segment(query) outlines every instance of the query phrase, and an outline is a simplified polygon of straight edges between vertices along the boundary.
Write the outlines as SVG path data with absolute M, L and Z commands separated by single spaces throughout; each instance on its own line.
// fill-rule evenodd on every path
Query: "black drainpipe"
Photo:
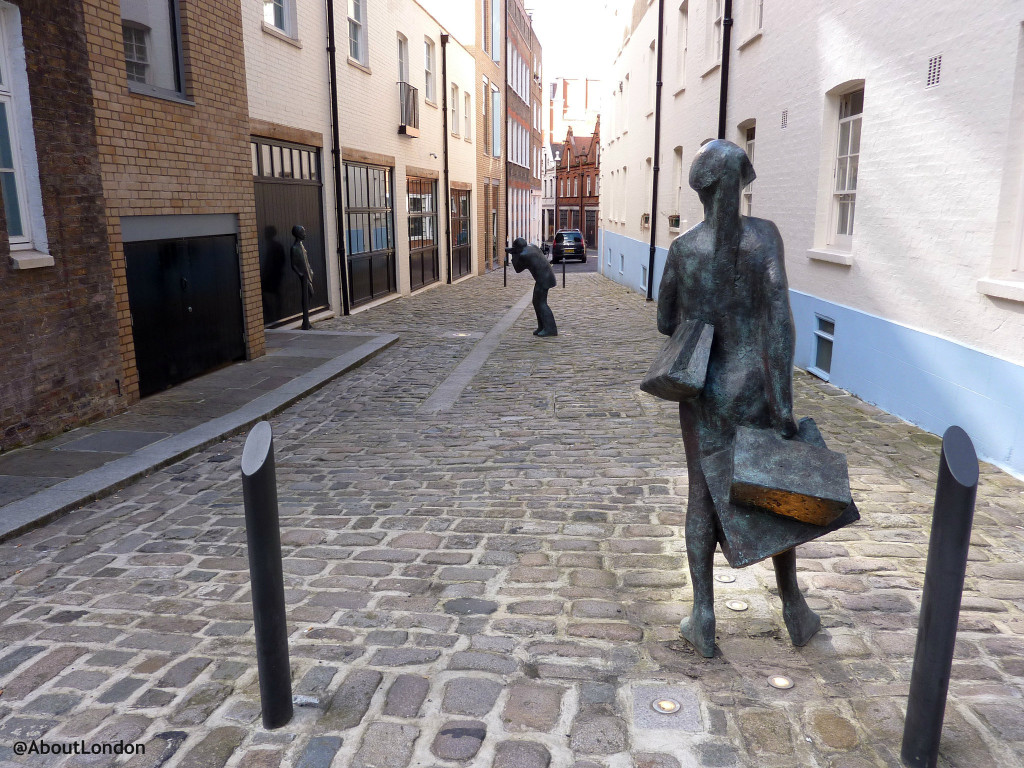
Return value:
M 447 56 L 446 47 L 449 40 L 449 35 L 441 32 L 442 66 L 442 84 L 443 92 L 442 99 L 443 121 L 443 159 L 446 244 L 447 268 L 447 283 L 452 284 L 452 258 L 451 235 L 450 208 L 449 150 L 448 101 L 447 70 Z
M 655 134 L 654 132 L 652 201 L 651 210 L 651 225 L 647 289 L 647 301 L 653 301 L 653 285 L 655 262 L 658 200 L 659 164 L 661 121 L 662 65 L 664 16 L 664 0 L 659 0 L 656 71 Z
M 502 129 L 504 137 L 504 156 L 503 160 L 505 172 L 506 214 L 506 246 L 512 245 L 509 230 L 511 218 L 510 211 L 511 205 L 510 182 L 509 131 L 509 105 L 507 77 L 509 69 L 508 53 L 509 45 L 509 39 L 507 5 L 507 0 L 502 1 L 502 23 L 504 27 L 504 49 L 501 53 L 500 59 L 503 70 L 501 81 L 504 85 L 504 90 L 502 94 L 503 104 L 503 115 L 504 123 Z M 509 256 L 502 250 L 503 263 L 507 264 Z M 499 0 L 491 0 L 496 3 Z
M 729 75 L 731 28 L 734 22 L 731 15 L 732 7 L 732 0 L 725 0 L 723 19 L 723 43 L 720 88 L 719 121 L 718 126 L 718 139 L 725 139 L 727 102 L 728 96 L 728 79 Z
M 338 120 L 338 102 L 334 15 L 334 0 L 326 0 L 326 4 L 328 35 L 329 75 L 331 106 L 332 153 L 336 223 L 338 242 L 337 251 L 339 263 L 343 315 L 348 316 L 350 312 L 348 289 L 348 281 L 347 260 L 344 243 L 345 228 L 342 207 L 342 190 L 341 159 Z

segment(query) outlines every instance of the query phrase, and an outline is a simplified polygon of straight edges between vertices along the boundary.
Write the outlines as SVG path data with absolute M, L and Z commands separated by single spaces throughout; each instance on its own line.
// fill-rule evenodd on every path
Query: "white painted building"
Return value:
M 325 45 L 326 15 L 325 4 L 314 0 L 268 0 L 264 2 L 246 2 L 241 5 L 250 124 L 254 153 L 254 178 L 258 192 L 278 184 L 281 190 L 304 179 L 320 189 L 320 221 L 295 220 L 307 228 L 307 242 L 311 251 L 314 273 L 323 270 L 324 286 L 317 274 L 317 287 L 323 289 L 328 308 L 313 315 L 323 317 L 342 313 L 333 171 L 331 164 L 331 120 L 328 58 Z M 298 299 L 279 309 L 271 285 L 285 280 L 284 292 L 298 293 L 300 285 L 283 259 L 269 257 L 270 251 L 291 248 L 290 227 L 275 227 L 283 231 L 268 236 L 269 225 L 257 205 L 265 320 L 269 325 L 293 316 Z M 300 151 L 298 168 L 284 170 L 283 159 L 275 167 L 274 158 L 281 158 L 285 147 Z M 268 162 L 260 163 L 265 150 Z
M 783 236 L 797 334 L 796 364 L 936 434 L 957 423 L 970 433 L 981 457 L 1024 474 L 1024 13 L 1024 0 L 1001 0 L 969 6 L 947 1 L 921 8 L 878 0 L 784 3 L 735 1 L 725 138 L 748 147 L 759 178 L 743 193 L 745 210 L 776 222 Z M 691 160 L 701 144 L 717 136 L 723 24 L 721 0 L 666 3 L 656 261 L 653 275 L 648 275 L 653 154 L 657 4 L 630 3 L 616 18 L 633 18 L 604 91 L 601 268 L 607 277 L 644 292 L 651 278 L 655 296 L 670 241 L 703 218 L 699 200 L 686 181 Z

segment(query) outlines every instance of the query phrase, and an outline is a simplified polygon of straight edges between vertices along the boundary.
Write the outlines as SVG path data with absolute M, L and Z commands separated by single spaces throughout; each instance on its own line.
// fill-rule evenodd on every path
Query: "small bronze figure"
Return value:
M 731 565 L 745 565 L 771 556 L 783 605 L 784 622 L 794 645 L 803 646 L 820 629 L 820 619 L 809 607 L 797 584 L 795 545 L 859 518 L 852 502 L 840 518 L 825 527 L 773 515 L 770 511 L 736 506 L 742 502 L 730 500 L 728 486 L 737 427 L 767 429 L 782 437 L 825 445 L 811 422 L 798 426 L 793 415 L 792 386 L 795 334 L 789 302 L 781 235 L 772 221 L 740 215 L 740 191 L 756 177 L 746 153 L 733 143 L 716 139 L 701 149 L 692 165 L 688 180 L 704 206 L 704 221 L 675 239 L 670 248 L 658 298 L 658 330 L 671 336 L 680 323 L 704 323 L 714 328 L 704 385 L 698 395 L 678 402 L 689 482 L 685 537 L 693 594 L 692 613 L 680 625 L 681 634 L 706 658 L 714 655 L 713 555 L 720 542 Z
M 537 316 L 538 328 L 533 334 L 540 337 L 557 336 L 557 328 L 553 314 L 547 303 L 548 290 L 556 285 L 557 281 L 549 263 L 537 246 L 529 245 L 524 238 L 519 237 L 514 240 L 511 247 L 505 249 L 512 257 L 512 265 L 517 273 L 528 269 L 536 282 L 533 295 L 533 305 Z
M 306 237 L 305 229 L 300 224 L 292 227 L 292 235 L 296 238 L 291 250 L 291 268 L 299 276 L 302 286 L 301 300 L 302 312 L 302 330 L 308 330 L 312 328 L 309 319 L 309 300 L 312 296 L 314 291 L 313 280 L 313 272 L 310 266 L 306 249 L 303 243 Z

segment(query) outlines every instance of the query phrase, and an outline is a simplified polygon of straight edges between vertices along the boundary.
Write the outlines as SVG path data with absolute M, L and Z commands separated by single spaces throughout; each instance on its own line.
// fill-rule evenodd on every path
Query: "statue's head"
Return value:
M 744 150 L 734 143 L 721 139 L 711 141 L 700 149 L 692 163 L 689 175 L 689 184 L 698 194 L 702 202 L 706 204 L 718 189 L 735 190 L 737 197 L 740 190 L 756 178 L 756 174 L 750 161 Z
M 291 231 L 293 236 L 294 237 L 299 240 L 304 240 L 306 236 L 305 230 L 303 226 L 299 225 L 294 225 Z
M 507 247 L 505 251 L 510 254 L 514 254 L 522 252 L 528 245 L 527 241 L 523 237 L 518 237 L 513 240 L 511 247 Z

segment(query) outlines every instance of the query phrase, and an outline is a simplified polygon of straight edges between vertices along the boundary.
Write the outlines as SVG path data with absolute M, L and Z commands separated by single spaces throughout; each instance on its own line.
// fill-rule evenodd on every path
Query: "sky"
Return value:
M 525 6 L 532 15 L 534 31 L 542 47 L 544 81 L 551 82 L 558 77 L 575 78 L 605 79 L 622 37 L 624 22 L 615 14 L 615 7 L 623 4 L 614 0 L 527 0 Z

